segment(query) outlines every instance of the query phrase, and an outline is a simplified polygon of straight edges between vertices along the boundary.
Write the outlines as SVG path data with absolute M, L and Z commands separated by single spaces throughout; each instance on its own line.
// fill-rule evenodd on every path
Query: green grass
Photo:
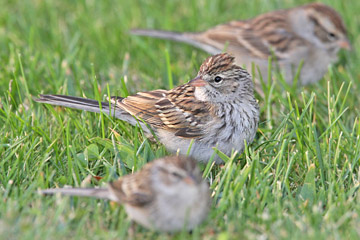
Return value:
M 281 0 L 268 0 L 156 1 L 134 0 L 101 1 L 93 0 L 70 1 L 40 0 L 11 1 L 0 0 L 0 95 L 1 99 L 0 118 L 0 239 L 53 239 L 57 238 L 96 239 L 123 239 L 128 236 L 129 222 L 123 208 L 104 201 L 83 198 L 43 197 L 35 193 L 39 189 L 58 186 L 102 185 L 120 176 L 136 171 L 147 162 L 168 154 L 162 145 L 148 142 L 139 128 L 103 115 L 42 105 L 34 102 L 31 97 L 43 93 L 66 94 L 99 98 L 106 94 L 125 96 L 139 91 L 170 87 L 186 82 L 196 75 L 198 67 L 208 55 L 187 45 L 152 39 L 128 36 L 127 31 L 133 27 L 168 29 L 182 31 L 201 30 L 232 19 L 243 19 L 274 9 L 296 6 L 309 1 Z M 277 80 L 265 90 L 264 98 L 259 97 L 262 119 L 256 139 L 238 159 L 230 156 L 224 167 L 203 168 L 213 191 L 213 206 L 207 220 L 190 234 L 185 232 L 171 235 L 148 231 L 140 226 L 136 227 L 135 238 L 184 239 L 358 239 L 360 235 L 360 197 L 358 193 L 360 177 L 359 69 L 358 46 L 360 1 L 323 1 L 336 8 L 344 17 L 354 49 L 351 53 L 342 52 L 339 63 L 330 68 L 328 74 L 318 83 L 302 88 L 284 86 Z M 86 180 L 87 176 L 102 176 L 102 181 Z

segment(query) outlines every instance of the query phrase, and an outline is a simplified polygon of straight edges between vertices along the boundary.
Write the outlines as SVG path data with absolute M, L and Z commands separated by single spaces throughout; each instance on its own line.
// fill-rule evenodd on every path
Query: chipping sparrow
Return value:
M 211 54 L 215 54 L 225 50 L 236 57 L 236 63 L 240 65 L 246 65 L 247 69 L 251 70 L 251 63 L 253 62 L 259 67 L 263 79 L 267 82 L 268 70 L 268 58 L 274 55 L 277 60 L 277 64 L 272 67 L 278 67 L 282 72 L 285 79 L 288 83 L 292 82 L 299 65 L 303 60 L 304 62 L 300 74 L 299 82 L 304 85 L 315 82 L 321 79 L 327 71 L 329 64 L 337 61 L 337 54 L 340 48 L 350 49 L 350 44 L 347 38 L 346 29 L 341 17 L 335 10 L 330 7 L 320 3 L 312 3 L 302 6 L 285 10 L 279 10 L 263 14 L 252 19 L 241 21 L 232 21 L 226 24 L 219 25 L 204 32 L 192 33 L 187 32 L 183 33 L 155 30 L 134 29 L 130 32 L 135 35 L 141 35 L 173 40 L 187 43 L 203 50 Z
M 143 122 L 135 118 L 140 118 L 148 124 L 160 141 L 172 152 L 179 150 L 181 154 L 186 154 L 193 139 L 190 156 L 199 161 L 207 162 L 213 154 L 213 147 L 217 147 L 217 149 L 229 156 L 234 149 L 241 153 L 244 148 L 244 139 L 249 143 L 253 141 L 258 127 L 259 115 L 259 107 L 253 93 L 253 83 L 249 74 L 242 68 L 234 64 L 234 58 L 225 53 L 207 58 L 201 66 L 197 76 L 188 83 L 177 87 L 171 90 L 157 90 L 146 92 L 140 92 L 135 95 L 126 98 L 116 97 L 111 97 L 109 102 L 101 102 L 102 111 L 112 115 L 133 125 L 140 124 L 147 135 L 152 133 Z M 95 112 L 100 112 L 99 102 L 95 100 L 59 95 L 41 95 L 35 101 Z M 214 160 L 219 163 L 223 162 L 216 154 Z
M 142 170 L 134 174 L 125 176 L 113 182 L 110 182 L 107 188 L 57 188 L 41 190 L 40 194 L 55 194 L 59 193 L 64 195 L 94 197 L 111 200 L 123 204 L 130 219 L 148 228 L 161 231 L 170 232 L 178 231 L 184 228 L 190 230 L 202 222 L 207 215 L 211 201 L 208 185 L 202 178 L 200 171 L 196 165 L 195 161 L 190 158 L 174 156 L 157 159 L 145 165 Z

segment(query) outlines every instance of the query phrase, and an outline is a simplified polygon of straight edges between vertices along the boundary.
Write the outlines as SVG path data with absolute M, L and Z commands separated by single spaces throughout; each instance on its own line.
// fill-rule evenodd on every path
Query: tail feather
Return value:
M 203 50 L 211 54 L 217 54 L 222 52 L 218 49 L 210 45 L 200 42 L 199 41 L 195 39 L 196 33 L 183 33 L 168 31 L 157 30 L 145 29 L 132 29 L 130 32 L 131 34 L 141 36 L 147 36 L 155 38 L 166 39 L 172 40 L 174 41 L 186 43 L 193 46 Z
M 101 102 L 101 104 L 102 110 L 100 108 L 99 102 L 96 100 L 89 99 L 77 97 L 62 95 L 40 95 L 40 98 L 33 99 L 37 102 L 44 103 L 49 103 L 47 104 L 62 106 L 76 109 L 83 110 L 100 113 L 102 111 L 109 114 L 109 103 L 107 102 Z
M 126 121 L 135 126 L 138 122 L 133 116 L 126 111 L 114 104 L 111 105 L 111 111 L 110 108 L 109 102 L 100 102 L 101 106 L 101 109 L 98 101 L 96 100 L 64 95 L 40 95 L 40 97 L 33 100 L 37 102 L 66 107 L 98 113 L 102 112 L 106 114 L 110 114 L 116 118 Z M 140 123 L 141 127 L 147 132 L 148 130 L 146 126 L 141 122 Z
M 70 196 L 88 197 L 92 197 L 101 199 L 105 199 L 114 201 L 118 201 L 118 199 L 107 189 L 109 188 L 51 188 L 53 189 L 48 189 L 40 190 L 39 193 L 44 195 L 48 195 L 59 194 Z

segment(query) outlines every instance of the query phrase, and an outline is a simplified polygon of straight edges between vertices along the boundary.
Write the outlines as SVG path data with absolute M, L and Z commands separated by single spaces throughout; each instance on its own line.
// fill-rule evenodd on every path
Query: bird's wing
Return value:
M 233 54 L 241 56 L 251 56 L 255 58 L 266 59 L 270 54 L 269 48 L 263 42 L 254 32 L 248 29 L 248 25 L 246 22 L 238 21 L 234 21 L 226 24 L 219 25 L 195 36 L 197 40 L 216 47 L 219 49 L 224 50 Z
M 159 100 L 156 105 L 161 119 L 168 129 L 175 131 L 175 135 L 180 137 L 191 138 L 201 137 L 204 133 L 204 129 L 206 125 L 211 119 L 211 108 L 209 104 L 205 102 L 197 100 L 194 95 L 195 88 L 186 84 L 176 88 L 172 90 L 167 94 L 167 98 Z
M 269 56 L 275 56 L 279 61 L 289 57 L 289 50 L 296 50 L 296 46 L 302 46 L 306 44 L 306 40 L 300 37 L 292 30 L 289 22 L 287 19 L 285 11 L 281 10 L 268 14 L 264 14 L 252 19 L 245 21 L 232 21 L 226 24 L 219 25 L 200 34 L 197 38 L 199 41 L 203 41 L 211 45 L 217 46 L 219 49 L 226 47 L 228 51 L 241 56 L 241 55 L 250 56 L 254 58 L 267 60 Z
M 110 99 L 112 103 L 136 117 L 142 119 L 150 125 L 156 128 L 163 127 L 163 123 L 158 115 L 155 105 L 158 100 L 166 97 L 167 91 L 165 90 L 153 90 L 155 91 L 144 92 L 140 92 L 134 95 L 123 98 L 111 97 Z
M 143 170 L 140 172 L 145 175 L 141 176 L 137 173 L 130 175 L 125 176 L 118 180 L 113 182 L 109 182 L 109 189 L 116 197 L 120 203 L 127 204 L 137 207 L 144 206 L 152 202 L 154 198 L 154 194 L 151 188 L 151 183 L 149 183 L 149 174 L 144 174 L 147 172 Z
M 199 137 L 203 135 L 204 126 L 209 119 L 209 113 L 210 109 L 207 103 L 195 99 L 194 92 L 194 88 L 186 84 L 169 91 L 162 90 L 158 90 L 146 92 L 141 92 L 123 99 L 111 98 L 114 104 L 125 110 L 131 114 L 142 119 L 150 125 L 156 128 L 162 128 L 173 132 L 177 136 L 189 138 Z

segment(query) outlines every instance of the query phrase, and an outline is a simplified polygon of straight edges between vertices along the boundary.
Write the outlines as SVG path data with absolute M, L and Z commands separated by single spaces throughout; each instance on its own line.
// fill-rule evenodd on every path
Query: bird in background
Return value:
M 224 162 L 214 151 L 214 147 L 229 156 L 236 150 L 239 154 L 244 150 L 245 140 L 249 145 L 254 139 L 257 131 L 259 120 L 259 106 L 254 96 L 253 83 L 251 77 L 247 71 L 235 64 L 234 57 L 224 53 L 209 57 L 203 62 L 197 75 L 194 79 L 187 83 L 170 90 L 155 90 L 147 92 L 139 92 L 135 95 L 124 98 L 120 97 L 110 97 L 107 102 L 101 102 L 101 108 L 99 101 L 90 99 L 61 95 L 42 95 L 34 101 L 94 112 L 103 112 L 134 125 L 139 124 L 145 133 L 151 137 L 153 132 L 170 152 L 178 152 L 183 155 L 187 154 L 191 144 L 190 156 L 201 162 L 208 162 L 211 156 L 216 163 Z
M 52 194 L 59 194 L 72 196 L 91 197 L 110 200 L 123 205 L 130 219 L 149 229 L 167 232 L 175 232 L 184 229 L 191 230 L 203 221 L 207 216 L 211 203 L 210 193 L 208 185 L 204 179 L 202 179 L 201 173 L 194 160 L 190 158 L 179 156 L 167 156 L 153 161 L 147 164 L 139 171 L 133 174 L 124 176 L 115 181 L 109 183 L 107 187 L 99 188 L 57 188 L 41 190 L 38 193 L 47 195 Z
M 250 71 L 253 62 L 260 70 L 263 81 L 267 82 L 269 58 L 272 57 L 274 63 L 271 69 L 279 69 L 287 83 L 292 83 L 300 65 L 303 61 L 298 82 L 302 85 L 316 82 L 322 78 L 326 73 L 330 64 L 336 62 L 338 51 L 343 48 L 350 50 L 351 46 L 347 37 L 347 30 L 339 13 L 332 8 L 321 3 L 313 3 L 288 9 L 274 11 L 262 14 L 254 18 L 247 20 L 233 21 L 219 25 L 202 32 L 177 32 L 143 29 L 131 29 L 131 34 L 172 40 L 189 44 L 211 54 L 215 54 L 225 51 L 235 56 L 237 65 L 244 66 Z M 254 77 L 258 78 L 257 69 Z

